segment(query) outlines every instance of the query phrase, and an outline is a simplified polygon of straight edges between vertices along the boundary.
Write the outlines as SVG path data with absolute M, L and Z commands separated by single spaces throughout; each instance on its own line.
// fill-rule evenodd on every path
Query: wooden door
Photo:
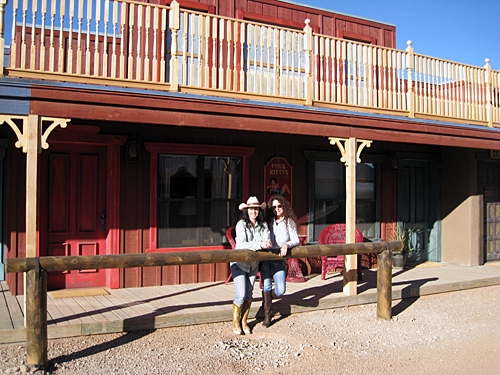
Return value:
M 489 163 L 485 162 L 480 164 L 479 173 L 479 183 L 480 191 L 483 195 L 484 199 L 484 210 L 485 236 L 484 240 L 485 254 L 485 261 L 489 261 L 500 260 L 500 163 Z
M 62 144 L 52 144 L 46 152 L 42 173 L 44 184 L 41 190 L 46 202 L 42 199 L 40 223 L 41 233 L 41 243 L 40 252 L 50 256 L 70 256 L 101 255 L 109 253 L 106 247 L 106 182 L 106 146 L 94 145 Z M 50 273 L 48 277 L 48 289 L 92 287 L 104 286 L 106 281 L 106 270 L 99 270 L 68 271 L 59 273 Z
M 403 158 L 398 176 L 397 209 L 397 220 L 411 230 L 410 237 L 410 246 L 415 249 L 410 256 L 409 261 L 414 262 L 430 261 L 439 262 L 441 258 L 440 235 L 440 201 L 439 197 L 440 193 L 439 167 L 437 162 L 429 160 L 404 160 Z

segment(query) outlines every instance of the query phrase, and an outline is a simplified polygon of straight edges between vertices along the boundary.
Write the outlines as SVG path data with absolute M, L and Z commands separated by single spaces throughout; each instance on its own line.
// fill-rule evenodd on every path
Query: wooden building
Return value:
M 238 205 L 253 194 L 263 201 L 277 184 L 291 202 L 301 222 L 300 232 L 313 244 L 326 224 L 345 222 L 350 214 L 368 242 L 390 239 L 398 222 L 412 230 L 413 260 L 478 265 L 500 257 L 500 73 L 488 66 L 476 67 L 416 53 L 409 42 L 407 50 L 397 50 L 395 26 L 277 0 L 128 1 L 114 0 L 36 1 L 19 1 L 5 9 L 0 42 L 1 60 L 6 62 L 0 82 L 0 149 L 3 153 L 2 184 L 5 256 L 86 255 L 229 249 L 225 231 L 239 219 Z M 229 269 L 227 263 L 120 270 L 74 271 L 49 275 L 50 289 L 99 286 L 116 288 L 227 280 Z M 23 275 L 5 275 L 12 293 L 23 293 Z M 350 158 L 357 165 L 350 185 L 345 161 Z M 373 259 L 365 258 L 359 266 L 374 267 Z

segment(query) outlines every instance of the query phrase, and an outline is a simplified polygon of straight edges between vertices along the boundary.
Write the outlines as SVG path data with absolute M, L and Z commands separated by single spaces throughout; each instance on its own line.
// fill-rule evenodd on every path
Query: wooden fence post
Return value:
M 412 42 L 407 40 L 407 46 L 406 50 L 407 54 L 407 63 L 406 67 L 407 71 L 407 110 L 409 114 L 409 117 L 414 118 L 415 116 L 415 91 L 413 85 L 413 77 L 414 51 L 412 47 Z
M 27 271 L 26 278 L 26 343 L 27 357 L 26 364 L 38 366 L 45 368 L 47 364 L 47 275 L 45 270 L 40 268 L 38 258 L 37 258 L 37 268 Z
M 392 317 L 392 253 L 387 249 L 379 254 L 377 258 L 377 316 L 379 319 L 390 320 Z

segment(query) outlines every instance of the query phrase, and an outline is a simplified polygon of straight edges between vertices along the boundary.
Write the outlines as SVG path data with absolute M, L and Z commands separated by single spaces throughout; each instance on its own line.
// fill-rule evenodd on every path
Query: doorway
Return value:
M 479 188 L 480 194 L 483 194 L 484 204 L 484 244 L 485 262 L 489 261 L 500 260 L 500 163 L 496 162 L 482 162 L 479 167 Z
M 409 245 L 413 250 L 408 258 L 408 262 L 421 262 L 430 261 L 437 262 L 441 261 L 440 230 L 440 186 L 438 161 L 428 160 L 419 160 L 399 158 L 400 166 L 398 175 L 397 204 L 397 221 L 409 230 Z
M 106 239 L 108 232 L 106 207 L 107 195 L 107 147 L 102 145 L 53 143 L 44 154 L 44 160 L 42 164 L 40 193 L 43 198 L 40 201 L 40 255 L 55 256 L 81 256 L 110 254 Z M 48 274 L 48 289 L 95 287 L 105 286 L 108 270 L 96 270 L 89 270 L 56 272 Z

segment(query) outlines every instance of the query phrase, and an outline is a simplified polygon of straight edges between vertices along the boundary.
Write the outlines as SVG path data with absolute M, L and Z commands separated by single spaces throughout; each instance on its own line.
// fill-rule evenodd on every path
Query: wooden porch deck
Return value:
M 48 293 L 48 339 L 67 337 L 160 328 L 227 321 L 231 320 L 231 306 L 234 295 L 234 287 L 232 283 L 212 283 L 136 288 L 101 290 L 100 295 L 85 295 L 77 296 L 77 291 L 64 298 L 56 298 L 54 293 Z M 460 266 L 440 263 L 426 263 L 393 271 L 393 300 L 430 294 L 447 292 L 500 284 L 500 261 L 476 267 Z M 304 283 L 287 283 L 287 291 L 285 297 L 274 302 L 273 310 L 283 315 L 376 302 L 376 270 L 363 270 L 363 280 L 358 283 L 358 296 L 345 296 L 342 292 L 342 280 L 340 274 L 330 274 L 323 282 L 318 274 L 309 275 Z M 20 343 L 25 342 L 26 336 L 24 325 L 24 296 L 11 296 L 5 281 L 1 281 L 0 314 L 0 344 Z M 257 282 L 254 294 L 255 299 L 250 316 L 260 320 L 259 308 L 261 303 L 260 291 Z

